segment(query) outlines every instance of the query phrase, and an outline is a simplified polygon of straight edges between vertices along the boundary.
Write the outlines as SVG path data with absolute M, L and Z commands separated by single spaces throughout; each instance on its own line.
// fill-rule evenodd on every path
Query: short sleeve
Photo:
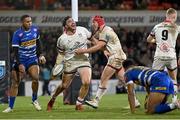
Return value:
M 99 36 L 99 40 L 103 41 L 107 43 L 110 39 L 110 35 L 109 34 L 104 32 L 105 33 L 100 33 Z
M 126 72 L 124 75 L 125 80 L 126 84 L 128 84 L 133 83 L 133 79 L 129 72 Z
M 84 31 L 88 39 L 89 38 L 91 37 L 91 32 L 89 31 L 85 28 L 84 27 Z
M 59 36 L 57 43 L 57 48 L 59 52 L 64 52 L 64 47 L 62 42 L 62 38 L 60 37 Z
M 12 39 L 12 47 L 19 47 L 20 39 L 19 35 L 20 36 L 21 35 L 16 32 L 14 32 Z M 22 32 L 21 34 L 23 34 Z
M 40 31 L 38 27 L 37 30 L 37 39 L 40 39 Z

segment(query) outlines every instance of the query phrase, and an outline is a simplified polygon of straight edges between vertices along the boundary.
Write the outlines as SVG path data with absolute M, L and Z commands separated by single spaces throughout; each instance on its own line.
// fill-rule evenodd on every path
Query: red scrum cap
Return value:
M 97 16 L 99 15 L 95 16 L 92 18 L 92 21 L 96 21 L 97 22 L 99 27 L 105 24 L 104 18 L 101 16 Z

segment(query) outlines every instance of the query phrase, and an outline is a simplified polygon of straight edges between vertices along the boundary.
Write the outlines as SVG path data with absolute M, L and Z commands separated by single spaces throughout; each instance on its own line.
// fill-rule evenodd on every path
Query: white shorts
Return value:
M 122 68 L 123 65 L 122 64 L 124 60 L 124 59 L 119 58 L 114 56 L 110 56 L 108 60 L 107 66 L 108 65 L 118 70 L 118 69 Z
M 89 61 L 90 60 L 82 60 L 84 61 L 80 60 L 78 61 L 72 60 L 67 60 L 69 61 L 65 61 L 64 64 L 64 73 L 73 73 L 77 72 L 77 69 L 83 67 L 90 67 L 91 69 L 91 65 Z
M 158 70 L 164 70 L 165 68 L 165 67 L 169 70 L 175 70 L 177 67 L 177 59 L 176 58 L 172 58 L 166 59 L 159 57 L 155 57 L 153 63 L 152 68 Z

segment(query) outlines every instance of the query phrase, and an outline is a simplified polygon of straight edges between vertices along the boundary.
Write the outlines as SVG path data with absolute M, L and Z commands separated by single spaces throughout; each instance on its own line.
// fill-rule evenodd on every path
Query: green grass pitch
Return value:
M 122 107 L 126 107 L 128 105 L 127 94 L 109 95 L 105 95 L 102 100 L 98 109 L 94 109 L 89 107 L 86 107 L 84 111 L 81 112 L 75 111 L 75 106 L 73 105 L 63 105 L 62 101 L 62 97 L 58 97 L 55 104 L 53 109 L 51 113 L 46 111 L 46 107 L 47 103 L 50 98 L 51 97 L 47 96 L 39 97 L 39 101 L 41 105 L 43 110 L 41 111 L 36 111 L 31 103 L 31 97 L 17 97 L 15 105 L 14 111 L 10 113 L 2 113 L 2 111 L 9 105 L 5 104 L 4 105 L 0 104 L 0 119 L 180 119 L 180 112 L 179 110 L 175 110 L 171 112 L 165 114 L 155 115 L 145 115 L 143 105 L 145 93 L 137 93 L 137 96 L 141 103 L 141 107 L 137 109 L 135 114 L 131 114 L 129 109 L 125 109 Z

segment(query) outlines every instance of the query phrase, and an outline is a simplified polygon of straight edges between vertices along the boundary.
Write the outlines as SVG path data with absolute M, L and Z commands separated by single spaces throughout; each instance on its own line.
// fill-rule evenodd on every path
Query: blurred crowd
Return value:
M 180 9 L 180 1 L 178 0 L 77 0 L 79 1 L 78 5 L 80 10 L 165 10 L 168 8 L 172 7 L 178 10 Z M 0 0 L 0 10 L 67 10 L 71 9 L 71 0 Z

